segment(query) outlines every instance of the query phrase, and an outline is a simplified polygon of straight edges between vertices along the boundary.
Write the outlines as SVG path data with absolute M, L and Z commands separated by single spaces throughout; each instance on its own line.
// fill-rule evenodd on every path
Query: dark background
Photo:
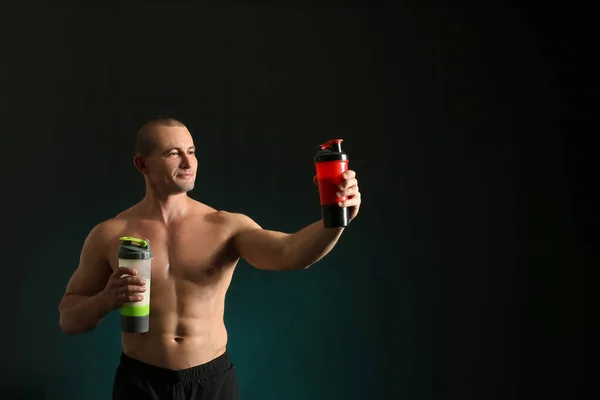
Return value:
M 195 136 L 199 161 L 198 183 L 191 196 L 216 208 L 245 213 L 266 228 L 294 232 L 320 218 L 312 158 L 317 144 L 341 136 L 359 178 L 364 203 L 361 212 L 330 255 L 307 271 L 271 274 L 240 262 L 227 299 L 226 321 L 244 400 L 349 399 L 582 399 L 587 381 L 582 300 L 592 281 L 585 279 L 583 266 L 592 249 L 592 216 L 586 186 L 593 148 L 584 137 L 598 130 L 591 119 L 593 87 L 591 80 L 595 16 L 586 9 L 512 8 L 498 4 L 484 8 L 344 5 L 306 2 L 268 5 L 201 6 L 140 1 L 126 6 L 12 5 L 2 11 L 2 121 L 5 216 L 3 294 L 8 325 L 2 329 L 3 359 L 1 367 L 1 399 L 108 399 L 120 350 L 118 316 L 114 313 L 90 334 L 66 337 L 59 329 L 58 303 L 77 263 L 83 239 L 94 225 L 133 204 L 143 196 L 143 181 L 131 162 L 134 130 L 151 115 L 170 115 L 185 122 Z

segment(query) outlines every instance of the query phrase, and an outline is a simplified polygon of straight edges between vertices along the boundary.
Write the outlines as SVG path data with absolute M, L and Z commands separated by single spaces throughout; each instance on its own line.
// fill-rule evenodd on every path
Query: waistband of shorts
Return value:
M 231 360 L 228 351 L 206 363 L 191 367 L 179 370 L 175 370 L 152 365 L 133 358 L 122 352 L 120 358 L 120 366 L 130 373 L 143 378 L 156 381 L 169 382 L 180 382 L 195 381 L 204 379 L 226 371 L 231 367 Z

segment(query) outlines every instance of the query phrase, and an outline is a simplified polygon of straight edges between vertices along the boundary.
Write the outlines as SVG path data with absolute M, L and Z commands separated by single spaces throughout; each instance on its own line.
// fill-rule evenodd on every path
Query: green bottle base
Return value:
M 149 331 L 149 316 L 125 316 L 121 315 L 120 318 L 121 331 L 125 333 L 143 333 Z

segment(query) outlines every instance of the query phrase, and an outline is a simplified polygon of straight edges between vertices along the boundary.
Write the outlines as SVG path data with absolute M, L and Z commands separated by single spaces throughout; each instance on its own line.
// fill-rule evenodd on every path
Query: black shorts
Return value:
M 227 352 L 222 355 L 204 364 L 181 370 L 173 370 L 157 367 L 132 358 L 123 353 L 121 354 L 120 363 L 116 371 L 113 388 L 113 400 L 239 400 L 240 396 L 234 366 Z

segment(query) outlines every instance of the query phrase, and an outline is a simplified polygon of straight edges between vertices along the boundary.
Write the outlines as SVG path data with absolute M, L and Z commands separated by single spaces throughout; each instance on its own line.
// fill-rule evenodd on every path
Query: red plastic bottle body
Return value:
M 348 169 L 349 159 L 348 155 L 342 148 L 342 143 L 343 139 L 332 139 L 323 144 L 319 145 L 314 159 L 321 206 L 321 210 L 323 225 L 326 229 L 344 227 L 348 225 L 350 221 L 350 216 L 348 207 L 340 206 L 338 203 L 347 199 L 336 195 L 340 191 L 339 184 L 344 180 L 343 175 Z
M 337 203 L 346 199 L 345 197 L 339 197 L 335 194 L 340 190 L 339 185 L 343 180 L 343 173 L 348 170 L 348 160 L 315 162 L 317 177 L 317 181 L 319 189 L 320 201 L 322 206 L 337 204 Z

